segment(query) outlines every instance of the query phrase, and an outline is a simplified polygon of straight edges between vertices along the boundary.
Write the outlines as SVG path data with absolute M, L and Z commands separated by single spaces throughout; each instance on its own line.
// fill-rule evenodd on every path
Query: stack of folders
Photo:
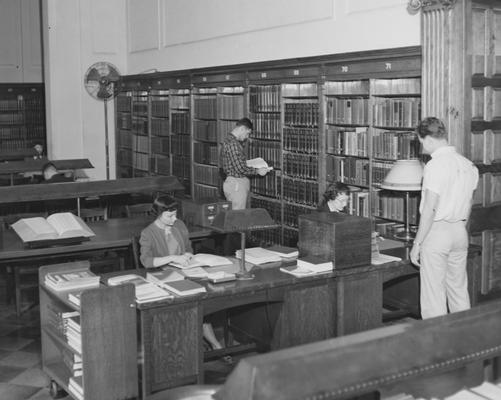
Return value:
M 83 400 L 84 398 L 83 381 L 83 377 L 81 376 L 77 376 L 79 377 L 70 377 L 69 379 L 68 388 L 70 393 L 75 399 L 79 400 Z
M 57 291 L 87 288 L 99 286 L 99 277 L 94 274 L 86 268 L 79 269 L 76 269 L 63 272 L 55 272 L 47 273 L 45 277 L 45 285 L 50 288 Z
M 291 274 L 297 277 L 301 277 L 314 275 L 331 272 L 333 269 L 333 265 L 332 261 L 327 261 L 323 258 L 316 256 L 311 255 L 298 258 L 296 266 L 285 267 L 281 267 L 280 270 L 286 273 Z
M 161 287 L 155 284 L 150 282 L 141 276 L 134 274 L 128 274 L 126 275 L 116 276 L 108 279 L 106 283 L 110 286 L 114 286 L 128 283 L 132 283 L 135 287 L 135 291 L 136 303 L 143 303 L 161 300 L 174 297 L 172 295 Z
M 274 245 L 265 249 L 268 251 L 271 251 L 279 256 L 284 259 L 297 259 L 299 255 L 299 252 L 297 248 L 290 247 L 277 245 Z
M 274 252 L 261 247 L 256 247 L 252 248 L 245 249 L 245 261 L 249 262 L 253 264 L 258 265 L 273 262 L 281 262 L 282 258 L 278 254 Z M 237 249 L 236 254 L 236 258 L 241 259 L 242 257 L 242 251 Z

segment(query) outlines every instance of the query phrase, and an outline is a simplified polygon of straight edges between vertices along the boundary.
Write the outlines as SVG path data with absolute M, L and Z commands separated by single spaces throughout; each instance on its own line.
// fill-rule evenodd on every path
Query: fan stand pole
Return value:
M 109 162 L 109 150 L 108 129 L 108 114 L 107 103 L 108 101 L 105 97 L 104 102 L 104 107 L 105 127 L 105 140 L 106 170 L 106 179 L 108 180 L 110 179 Z

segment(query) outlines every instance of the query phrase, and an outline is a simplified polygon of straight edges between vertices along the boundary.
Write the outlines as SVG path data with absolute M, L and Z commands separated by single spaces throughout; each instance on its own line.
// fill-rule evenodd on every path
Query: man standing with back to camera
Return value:
M 222 153 L 223 171 L 226 176 L 223 186 L 223 189 L 226 199 L 232 203 L 232 210 L 238 210 L 247 208 L 250 190 L 250 182 L 248 177 L 257 174 L 264 176 L 268 172 L 268 168 L 253 168 L 246 165 L 247 159 L 244 148 L 244 143 L 248 138 L 253 128 L 252 122 L 247 118 L 243 118 L 238 120 L 234 129 L 228 134 L 223 143 L 222 148 Z
M 471 161 L 456 152 L 455 148 L 448 144 L 447 133 L 443 122 L 433 116 L 420 121 L 416 130 L 424 153 L 432 156 L 424 168 L 420 212 L 420 222 L 410 255 L 411 261 L 420 268 L 421 290 L 420 296 L 421 314 L 423 319 L 447 314 L 447 306 L 450 312 L 457 312 L 470 308 L 466 267 L 468 247 L 468 234 L 466 226 L 471 210 L 473 193 L 477 186 L 479 177 L 478 170 Z

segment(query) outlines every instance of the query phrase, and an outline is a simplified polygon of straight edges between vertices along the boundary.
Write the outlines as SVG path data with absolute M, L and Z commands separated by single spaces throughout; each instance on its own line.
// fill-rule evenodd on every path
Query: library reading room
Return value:
M 0 0 L 0 400 L 501 400 L 501 0 Z

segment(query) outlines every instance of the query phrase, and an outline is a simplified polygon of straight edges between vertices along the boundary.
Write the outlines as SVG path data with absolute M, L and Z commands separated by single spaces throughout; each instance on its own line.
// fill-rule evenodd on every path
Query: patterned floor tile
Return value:
M 9 383 L 20 385 L 38 387 L 40 388 L 47 387 L 50 381 L 49 377 L 41 370 L 41 366 L 40 365 L 26 370 L 14 378 Z
M 33 367 L 41 362 L 41 356 L 42 355 L 23 351 L 15 351 L 0 360 L 0 365 L 5 365 L 27 369 Z
M 0 337 L 0 349 L 3 350 L 7 350 L 16 351 L 28 345 L 33 342 L 33 339 L 30 339 L 13 337 L 3 336 L 5 337 Z
M 24 371 L 25 371 L 25 368 L 14 367 L 5 365 L 0 365 L 0 383 L 6 383 L 10 381 L 20 374 Z M 1 396 L 0 395 L 0 399 L 2 399 L 3 400 Z
M 12 384 L 0 383 L 0 399 L 5 400 L 25 400 L 29 398 L 40 389 L 35 387 L 29 386 L 24 386 Z

